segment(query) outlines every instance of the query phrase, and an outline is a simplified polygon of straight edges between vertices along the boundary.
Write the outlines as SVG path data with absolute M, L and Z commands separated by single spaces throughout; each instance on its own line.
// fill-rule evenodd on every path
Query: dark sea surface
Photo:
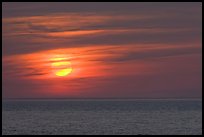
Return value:
M 77 99 L 49 100 L 44 99 L 40 100 L 4 100 L 2 108 L 2 135 L 42 135 L 46 134 L 55 135 L 91 135 L 95 134 L 100 135 L 139 135 L 137 134 L 148 135 L 198 135 L 202 135 L 202 100 L 191 99 L 179 100 L 168 99 L 164 100 L 158 99 L 137 100 L 131 99 L 132 100 L 123 99 L 125 100 L 103 99 Z

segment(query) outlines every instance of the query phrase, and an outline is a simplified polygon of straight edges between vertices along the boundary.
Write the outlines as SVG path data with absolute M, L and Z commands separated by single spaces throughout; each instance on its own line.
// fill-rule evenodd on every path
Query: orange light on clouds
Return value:
M 96 61 L 102 58 L 105 58 L 112 55 L 102 53 L 98 54 L 93 52 L 98 50 L 100 51 L 100 48 L 96 47 L 82 47 L 80 48 L 71 48 L 57 49 L 44 51 L 33 53 L 18 55 L 8 56 L 3 59 L 6 62 L 12 62 L 13 68 L 13 73 L 4 71 L 6 72 L 9 77 L 9 75 L 13 77 L 17 76 L 22 78 L 31 79 L 53 79 L 58 77 L 59 76 L 67 76 L 63 78 L 67 78 L 65 79 L 81 78 L 86 77 L 101 76 L 105 75 L 106 72 L 104 70 L 107 66 L 106 64 Z M 19 72 L 21 73 L 16 73 L 17 70 L 21 71 Z
M 10 62 L 3 65 L 7 65 L 12 66 L 8 73 L 5 69 L 6 76 L 17 77 L 32 79 L 52 79 L 57 78 L 60 76 L 66 76 L 65 79 L 83 78 L 90 77 L 110 76 L 117 75 L 115 76 L 121 75 L 125 75 L 134 73 L 142 73 L 146 67 L 141 63 L 138 64 L 130 60 L 122 63 L 118 62 L 117 60 L 122 57 L 125 58 L 126 53 L 135 53 L 135 55 L 140 54 L 144 52 L 154 52 L 158 50 L 167 51 L 170 49 L 178 49 L 174 46 L 165 46 L 159 45 L 152 47 L 153 46 L 143 45 L 139 46 L 133 50 L 131 45 L 123 47 L 119 46 L 93 46 L 89 45 L 91 46 L 72 48 L 67 48 L 50 50 L 46 50 L 38 52 L 20 55 L 15 55 L 4 57 L 3 60 L 5 62 Z M 123 71 L 127 69 L 133 71 Z M 149 55 L 148 53 L 144 55 Z M 116 62 L 113 61 L 116 60 Z

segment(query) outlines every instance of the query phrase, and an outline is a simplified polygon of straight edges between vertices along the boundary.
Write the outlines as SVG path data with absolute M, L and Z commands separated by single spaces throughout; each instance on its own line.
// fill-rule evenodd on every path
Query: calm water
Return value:
M 30 135 L 34 134 L 38 135 L 45 134 L 57 134 L 61 135 L 68 134 L 80 134 L 84 135 L 86 134 L 90 135 L 95 134 L 132 134 L 136 135 L 141 134 L 147 134 L 151 135 L 154 134 L 158 135 L 163 134 L 183 134 L 187 135 L 192 134 L 202 134 L 202 100 L 18 100 L 12 101 L 3 101 L 2 124 L 2 134 L 26 134 Z

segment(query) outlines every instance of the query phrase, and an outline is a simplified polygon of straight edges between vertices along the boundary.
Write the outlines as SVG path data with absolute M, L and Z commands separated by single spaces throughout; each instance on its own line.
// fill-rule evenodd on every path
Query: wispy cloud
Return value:
M 199 10 L 195 10 L 189 9 L 185 10 L 174 8 L 181 11 L 179 13 L 175 11 L 170 8 L 162 8 L 163 12 L 157 10 L 153 8 L 151 13 L 147 14 L 146 12 L 139 12 L 141 9 L 136 12 L 120 12 L 121 11 L 113 12 L 101 12 L 97 13 L 89 11 L 83 12 L 70 12 L 68 13 L 59 11 L 54 13 L 52 12 L 40 15 L 20 16 L 3 17 L 3 55 L 10 54 L 16 54 L 44 50 L 53 49 L 57 47 L 65 48 L 70 47 L 77 47 L 86 46 L 90 44 L 105 45 L 122 45 L 144 43 L 176 43 L 185 44 L 191 42 L 196 42 L 201 43 L 201 24 Z M 191 5 L 186 4 L 187 7 Z M 193 16 L 186 16 L 187 14 Z M 166 12 L 171 11 L 173 12 Z

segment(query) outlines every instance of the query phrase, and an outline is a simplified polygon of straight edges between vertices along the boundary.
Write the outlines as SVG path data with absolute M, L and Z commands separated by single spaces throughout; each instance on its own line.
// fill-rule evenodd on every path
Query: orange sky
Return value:
M 5 2 L 3 5 L 3 61 L 3 97 L 8 98 L 84 98 L 89 98 L 93 97 L 102 98 L 108 97 L 119 98 L 133 97 L 134 98 L 169 98 L 201 97 L 202 90 L 202 69 L 201 59 L 202 55 L 201 32 L 201 7 L 197 4 L 190 5 L 170 4 L 166 9 L 156 5 L 142 4 L 143 9 L 136 9 L 129 5 L 122 7 L 115 5 L 119 10 L 113 11 L 108 8 L 106 12 L 94 10 L 83 12 L 80 10 L 81 4 L 75 5 L 76 10 L 70 11 L 62 10 L 62 4 L 49 9 L 49 5 L 43 5 L 45 7 L 29 15 L 30 11 L 21 4 L 19 9 L 13 5 Z M 37 4 L 29 5 L 31 9 L 39 8 Z M 146 6 L 151 11 L 145 10 Z M 16 14 L 12 13 L 16 10 Z M 136 3 L 135 7 L 139 6 Z

